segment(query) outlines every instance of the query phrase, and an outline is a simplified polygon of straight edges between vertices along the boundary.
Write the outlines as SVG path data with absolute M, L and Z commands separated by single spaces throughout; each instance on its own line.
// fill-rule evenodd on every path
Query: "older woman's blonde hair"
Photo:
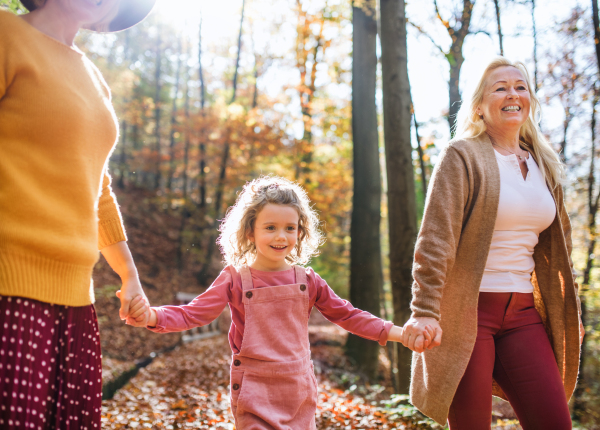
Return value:
M 299 214 L 299 235 L 295 248 L 286 258 L 287 263 L 304 265 L 308 263 L 312 257 L 318 255 L 318 248 L 324 241 L 323 236 L 319 228 L 319 221 L 317 213 L 311 206 L 310 201 L 304 189 L 299 185 L 284 178 L 273 176 L 263 176 L 248 183 L 244 186 L 235 203 L 228 211 L 219 228 L 220 234 L 218 241 L 226 265 L 231 265 L 238 269 L 242 266 L 251 264 L 256 257 L 256 246 L 248 237 L 254 231 L 256 219 L 261 210 L 268 204 L 287 206 L 294 208 Z
M 535 158 L 538 163 L 545 181 L 553 188 L 564 181 L 564 166 L 556 152 L 539 129 L 539 122 L 541 118 L 541 105 L 532 87 L 530 76 L 524 63 L 520 62 L 512 62 L 503 57 L 497 57 L 491 61 L 485 69 L 470 100 L 465 100 L 462 105 L 457 116 L 456 131 L 456 138 L 475 138 L 486 132 L 487 127 L 485 121 L 477 112 L 477 108 L 481 105 L 489 74 L 494 70 L 501 67 L 514 67 L 522 73 L 526 81 L 531 100 L 529 117 L 521 127 L 519 134 L 521 145 L 534 154 Z

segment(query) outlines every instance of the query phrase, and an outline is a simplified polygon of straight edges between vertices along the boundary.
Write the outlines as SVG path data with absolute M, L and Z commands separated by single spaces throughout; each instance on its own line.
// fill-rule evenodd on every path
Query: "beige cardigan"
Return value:
M 429 187 L 426 208 L 416 244 L 413 271 L 414 282 L 411 309 L 414 317 L 432 317 L 439 320 L 443 331 L 442 345 L 421 354 L 413 353 L 410 400 L 419 410 L 442 425 L 446 423 L 451 402 L 471 356 L 477 334 L 477 307 L 479 290 L 493 234 L 499 201 L 500 177 L 494 150 L 486 133 L 477 138 L 453 140 L 444 151 L 435 167 Z M 563 381 L 567 398 L 571 397 L 577 381 L 579 361 L 579 301 L 570 256 L 572 247 L 570 222 L 564 206 L 562 187 L 558 186 L 551 191 L 557 206 L 557 216 L 551 225 L 539 235 L 539 241 L 534 250 L 535 269 L 532 278 L 536 308 L 541 316 L 548 334 Z M 494 396 L 506 397 L 494 381 Z

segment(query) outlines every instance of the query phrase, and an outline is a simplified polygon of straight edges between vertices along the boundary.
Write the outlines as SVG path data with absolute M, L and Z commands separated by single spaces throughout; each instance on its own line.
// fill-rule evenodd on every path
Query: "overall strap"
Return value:
M 249 290 L 253 289 L 253 284 L 250 269 L 247 265 L 245 265 L 240 269 L 240 273 L 242 282 L 242 287 L 243 291 Z
M 307 280 L 306 269 L 303 267 L 294 264 L 296 283 L 299 284 L 307 284 Z

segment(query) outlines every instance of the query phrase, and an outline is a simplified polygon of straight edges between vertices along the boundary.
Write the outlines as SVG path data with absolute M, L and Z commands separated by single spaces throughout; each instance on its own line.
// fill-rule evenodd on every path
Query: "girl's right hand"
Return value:
M 442 330 L 438 321 L 433 318 L 423 317 L 411 317 L 406 323 L 403 328 L 402 338 L 401 342 L 410 349 L 415 352 L 420 353 L 427 349 L 431 349 L 441 344 L 442 334 Z
M 151 311 L 148 303 L 146 298 L 142 295 L 138 295 L 131 300 L 129 307 L 129 314 L 126 319 L 126 323 L 133 326 L 138 327 L 146 327 L 149 321 L 151 315 Z M 119 296 L 119 291 L 116 295 Z

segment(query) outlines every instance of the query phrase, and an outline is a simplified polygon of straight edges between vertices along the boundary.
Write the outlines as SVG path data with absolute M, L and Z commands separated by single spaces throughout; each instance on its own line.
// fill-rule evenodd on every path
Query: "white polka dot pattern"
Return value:
M 50 304 L 24 298 L 0 296 L 0 429 L 63 429 L 100 430 L 101 390 L 101 349 L 96 315 L 93 305 L 81 307 L 70 307 Z

